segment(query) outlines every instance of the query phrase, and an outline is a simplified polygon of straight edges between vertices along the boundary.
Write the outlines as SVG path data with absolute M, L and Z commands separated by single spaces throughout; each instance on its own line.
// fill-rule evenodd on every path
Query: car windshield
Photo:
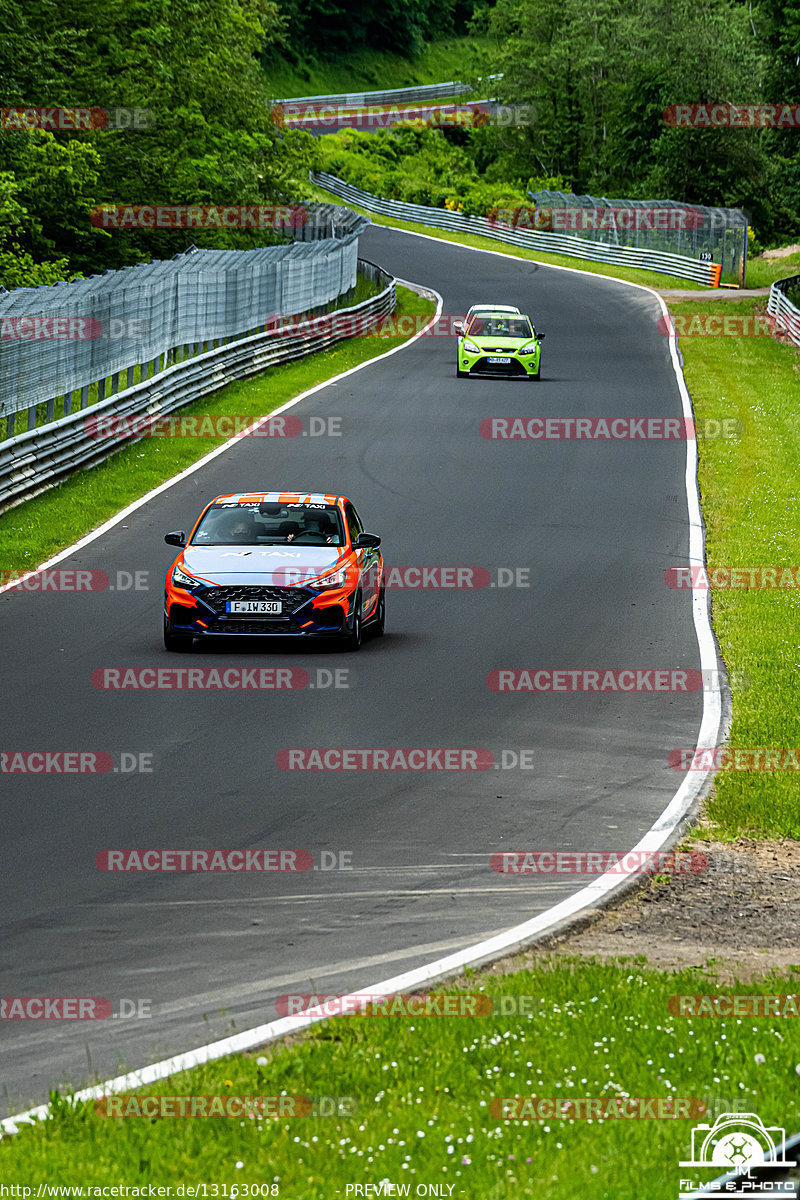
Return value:
M 531 336 L 531 327 L 527 318 L 520 316 L 487 316 L 477 315 L 471 322 L 468 331 L 470 335 L 493 338 L 504 337 L 521 339 Z
M 214 505 L 207 510 L 191 540 L 191 545 L 211 546 L 222 545 L 279 545 L 290 544 L 343 546 L 344 542 L 339 512 L 335 506 L 322 504 L 256 502 L 241 504 L 235 503 Z

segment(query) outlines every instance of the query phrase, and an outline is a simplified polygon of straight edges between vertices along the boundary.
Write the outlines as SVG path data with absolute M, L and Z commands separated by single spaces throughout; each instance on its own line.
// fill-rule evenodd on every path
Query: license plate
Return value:
M 226 603 L 226 612 L 229 613 L 257 615 L 271 615 L 280 614 L 282 609 L 282 602 L 274 601 L 265 601 L 254 600 L 250 601 L 230 601 Z
M 495 364 L 505 364 L 510 363 L 511 360 L 510 357 L 505 357 L 491 356 L 487 358 L 487 362 Z

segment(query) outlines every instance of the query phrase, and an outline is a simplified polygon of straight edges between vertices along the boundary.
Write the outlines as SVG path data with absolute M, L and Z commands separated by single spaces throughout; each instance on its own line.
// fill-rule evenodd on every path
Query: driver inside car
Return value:
M 249 544 L 255 542 L 256 534 L 254 520 L 251 514 L 230 512 L 220 518 L 216 535 L 219 540 L 234 544 Z
M 307 512 L 303 514 L 304 526 L 302 531 L 296 522 L 287 522 L 282 525 L 279 532 L 285 535 L 288 542 L 293 541 L 297 538 L 306 535 L 311 539 L 320 543 L 331 544 L 334 540 L 335 528 L 329 516 L 324 513 Z

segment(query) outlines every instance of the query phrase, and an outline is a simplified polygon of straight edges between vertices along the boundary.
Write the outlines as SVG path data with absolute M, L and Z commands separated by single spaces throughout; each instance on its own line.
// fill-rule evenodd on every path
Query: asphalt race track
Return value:
M 152 772 L 2 777 L 2 995 L 95 997 L 149 1003 L 150 1017 L 88 1021 L 2 1021 L 0 1079 L 5 1113 L 19 1111 L 59 1083 L 85 1084 L 276 1018 L 276 997 L 287 992 L 345 992 L 422 964 L 541 913 L 586 881 L 571 875 L 497 875 L 489 855 L 501 850 L 628 850 L 660 814 L 684 777 L 666 765 L 670 748 L 695 744 L 703 694 L 500 694 L 486 685 L 495 668 L 698 668 L 690 591 L 665 587 L 664 570 L 687 561 L 688 529 L 684 441 L 490 441 L 479 434 L 480 421 L 495 416 L 681 417 L 680 399 L 655 299 L 629 286 L 373 227 L 362 239 L 361 255 L 442 294 L 446 315 L 483 300 L 518 304 L 546 333 L 541 382 L 454 378 L 455 338 L 429 335 L 300 402 L 293 414 L 340 418 L 341 435 L 242 440 L 60 565 L 146 575 L 149 587 L 82 594 L 0 594 L 0 626 L 5 692 L 0 749 L 152 754 Z M 349 494 L 370 531 L 381 534 L 387 566 L 464 566 L 528 570 L 530 586 L 389 590 L 386 637 L 365 642 L 362 652 L 228 645 L 171 656 L 161 648 L 161 579 L 175 552 L 163 542 L 164 531 L 189 527 L 207 497 L 226 492 L 293 488 Z M 95 855 L 106 848 L 308 848 L 318 866 L 321 851 L 351 852 L 352 869 L 268 874 L 112 874 L 96 869 Z M 274 691 L 110 691 L 92 686 L 96 668 L 285 666 L 346 671 L 346 686 Z M 285 747 L 485 747 L 498 763 L 526 750 L 532 767 L 478 771 L 285 771 L 275 757 Z

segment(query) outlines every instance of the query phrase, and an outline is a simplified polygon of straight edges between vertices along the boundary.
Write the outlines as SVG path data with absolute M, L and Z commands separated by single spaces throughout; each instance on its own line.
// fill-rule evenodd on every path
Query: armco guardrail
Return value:
M 311 320 L 322 332 L 303 332 L 303 323 L 286 327 L 278 333 L 260 333 L 194 357 L 86 409 L 0 443 L 0 512 L 35 495 L 60 481 L 75 468 L 92 466 L 128 443 L 140 440 L 142 433 L 129 424 L 136 418 L 154 421 L 235 381 L 255 375 L 270 366 L 294 359 L 328 346 L 352 334 L 358 318 L 358 331 L 394 311 L 396 300 L 396 281 L 375 265 L 359 259 L 360 273 L 383 285 L 380 294 L 353 306 Z M 105 436 L 100 432 L 108 427 L 109 418 L 113 436 Z
M 275 102 L 281 104 L 306 105 L 317 108 L 333 105 L 352 107 L 363 105 L 434 99 L 457 96 L 473 90 L 469 84 L 455 81 L 444 83 L 414 86 L 405 88 L 285 98 Z M 502 74 L 486 76 L 486 82 L 502 79 Z
M 663 273 L 715 287 L 719 285 L 720 268 L 718 264 L 698 261 L 673 253 L 627 247 L 619 247 L 609 243 L 556 234 L 516 229 L 479 216 L 462 214 L 438 208 L 385 199 L 361 190 L 330 174 L 311 172 L 310 178 L 312 182 L 350 203 L 375 213 L 453 231 L 477 234 L 500 241 L 536 250 Z
M 788 299 L 787 292 L 791 290 L 800 293 L 800 274 L 773 283 L 770 288 L 767 309 L 768 313 L 776 318 L 776 329 L 786 334 L 796 346 L 800 346 L 800 310 Z

